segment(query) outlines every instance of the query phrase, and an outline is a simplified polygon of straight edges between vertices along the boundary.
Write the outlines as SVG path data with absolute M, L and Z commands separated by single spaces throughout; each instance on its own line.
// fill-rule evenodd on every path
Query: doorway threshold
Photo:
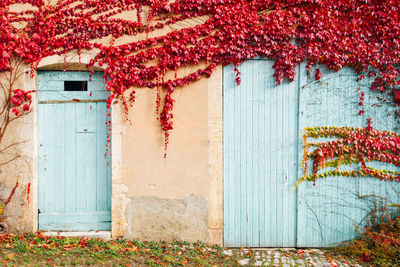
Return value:
M 111 231 L 84 231 L 76 232 L 58 231 L 49 231 L 45 232 L 42 232 L 43 235 L 48 236 L 54 236 L 73 237 L 84 237 L 97 239 L 110 240 L 111 238 Z

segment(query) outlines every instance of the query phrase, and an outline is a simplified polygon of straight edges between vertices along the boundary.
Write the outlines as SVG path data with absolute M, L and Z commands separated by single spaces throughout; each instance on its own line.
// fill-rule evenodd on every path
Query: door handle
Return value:
M 288 177 L 287 173 L 284 173 L 284 176 L 283 183 L 286 184 L 288 183 Z

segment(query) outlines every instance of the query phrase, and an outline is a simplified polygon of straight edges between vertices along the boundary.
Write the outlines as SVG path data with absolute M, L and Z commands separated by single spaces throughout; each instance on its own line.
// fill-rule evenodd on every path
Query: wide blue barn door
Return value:
M 240 247 L 244 246 L 259 247 L 292 247 L 296 245 L 296 192 L 294 188 L 297 179 L 298 111 L 298 80 L 277 86 L 273 74 L 272 61 L 262 60 L 252 60 L 246 62 L 240 67 L 242 82 L 240 86 L 236 86 L 235 73 L 231 65 L 224 68 L 223 112 L 224 116 L 224 239 L 224 245 L 230 247 Z
M 311 182 L 304 182 L 294 189 L 297 179 L 303 175 L 301 163 L 304 152 L 303 136 L 305 127 L 327 126 L 348 127 L 366 127 L 366 118 L 372 118 L 373 127 L 379 130 L 398 131 L 395 118 L 396 108 L 388 101 L 381 101 L 381 93 L 369 90 L 372 80 L 367 78 L 361 82 L 357 82 L 358 75 L 347 67 L 336 73 L 321 67 L 323 78 L 319 81 L 307 76 L 304 63 L 299 67 L 297 77 L 294 82 L 277 86 L 273 75 L 273 61 L 263 60 L 252 60 L 244 63 L 240 68 L 243 81 L 241 86 L 235 85 L 235 74 L 232 66 L 224 67 L 224 245 L 231 247 L 251 246 L 256 247 L 329 247 L 357 236 L 356 227 L 364 227 L 371 211 L 400 201 L 400 182 L 379 181 L 375 178 L 363 177 L 352 178 L 340 177 L 329 177 L 317 180 L 315 185 Z M 399 171 L 397 167 L 377 162 L 367 162 L 369 166 L 386 170 Z M 361 92 L 365 93 L 364 116 L 358 116 Z M 351 166 L 340 166 L 342 170 L 359 169 L 358 163 Z M 313 139 L 308 142 L 326 142 L 334 139 Z
M 38 117 L 39 139 L 39 230 L 59 230 L 76 231 L 99 230 L 111 230 L 111 172 L 108 166 L 110 160 L 108 156 L 105 158 L 107 135 L 106 121 L 107 117 L 105 100 L 107 96 L 103 80 L 100 74 L 95 74 L 90 82 L 88 73 L 80 72 L 39 72 L 38 79 L 38 91 L 39 103 Z

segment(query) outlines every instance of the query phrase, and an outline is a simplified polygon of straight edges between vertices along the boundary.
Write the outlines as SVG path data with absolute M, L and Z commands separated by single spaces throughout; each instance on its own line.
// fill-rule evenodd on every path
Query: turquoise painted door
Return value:
M 92 230 L 111 230 L 111 169 L 107 166 L 110 162 L 109 156 L 105 157 L 107 137 L 106 116 L 106 102 L 107 94 L 103 80 L 100 74 L 94 74 L 90 83 L 89 74 L 85 72 L 38 72 L 38 108 L 39 150 L 39 230 L 46 230 L 85 231 Z M 77 98 L 82 102 L 74 102 Z
M 295 190 L 296 181 L 303 173 L 301 165 L 304 150 L 303 131 L 306 127 L 321 126 L 339 126 L 365 127 L 366 118 L 372 118 L 374 129 L 396 131 L 395 109 L 389 101 L 379 101 L 380 93 L 369 90 L 371 80 L 356 81 L 358 75 L 349 69 L 343 69 L 337 73 L 321 68 L 324 77 L 318 81 L 307 77 L 304 63 L 297 69 L 298 75 L 294 82 L 276 86 L 272 61 L 264 60 L 249 60 L 240 67 L 242 82 L 241 86 L 236 86 L 233 66 L 224 67 L 223 77 L 224 153 L 223 157 L 224 167 L 224 245 L 230 247 L 328 247 L 357 236 L 356 226 L 363 227 L 367 219 L 367 213 L 377 207 L 392 203 L 400 203 L 400 183 L 380 181 L 374 178 L 360 178 L 328 177 L 317 181 L 315 187 L 312 182 L 301 183 Z M 358 116 L 360 93 L 365 92 L 364 110 L 366 116 Z M 397 170 L 392 166 L 371 162 L 370 166 L 392 170 Z M 325 142 L 330 140 L 311 140 L 315 142 Z M 355 164 L 350 168 L 360 168 Z
M 296 243 L 296 193 L 293 189 L 297 178 L 297 165 L 298 85 L 298 80 L 291 83 L 285 83 L 277 87 L 273 74 L 272 61 L 262 60 L 253 60 L 245 62 L 240 68 L 242 81 L 241 86 L 236 86 L 235 75 L 232 66 L 224 67 L 224 86 L 223 106 L 224 122 L 224 152 L 223 156 L 224 168 L 224 245 L 230 247 L 293 247 Z

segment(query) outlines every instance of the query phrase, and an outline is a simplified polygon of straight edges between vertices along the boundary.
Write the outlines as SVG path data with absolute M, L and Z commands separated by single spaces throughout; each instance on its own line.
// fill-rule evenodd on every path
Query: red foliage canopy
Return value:
M 400 64 L 400 0 L 199 0 L 116 0 L 88 1 L 64 0 L 51 5 L 42 0 L 0 0 L 0 71 L 7 71 L 10 67 L 10 58 L 20 58 L 34 69 L 43 58 L 53 55 L 62 55 L 74 50 L 79 54 L 83 50 L 98 49 L 98 53 L 89 65 L 97 64 L 106 67 L 104 76 L 110 94 L 108 105 L 115 99 L 121 99 L 127 108 L 134 102 L 134 91 L 125 97 L 128 88 L 135 87 L 162 88 L 166 93 L 160 119 L 167 140 L 169 131 L 173 128 L 171 119 L 173 106 L 172 94 L 176 88 L 200 79 L 204 76 L 209 77 L 218 64 L 226 65 L 232 63 L 237 66 L 245 60 L 259 56 L 274 59 L 275 76 L 278 84 L 285 79 L 292 81 L 296 75 L 295 68 L 300 62 L 307 60 L 309 70 L 314 63 L 322 64 L 333 70 L 338 70 L 346 66 L 354 68 L 361 76 L 363 71 L 376 78 L 370 88 L 392 93 L 396 102 L 400 103 L 400 75 L 395 66 Z M 199 17 L 205 18 L 201 23 L 157 37 L 140 40 L 121 45 L 107 45 L 100 43 L 100 39 L 111 35 L 115 39 L 125 35 L 134 36 L 142 32 L 151 32 L 182 21 Z M 187 76 L 173 79 L 164 79 L 166 73 L 188 65 L 196 65 L 204 61 L 207 67 L 201 68 Z M 119 13 L 137 10 L 137 21 L 132 21 L 115 17 Z M 15 12 L 15 4 L 25 4 L 25 11 Z M 146 18 L 142 18 L 143 10 L 148 10 Z M 314 75 L 318 80 L 322 74 L 318 72 Z M 241 82 L 237 68 L 237 81 Z

